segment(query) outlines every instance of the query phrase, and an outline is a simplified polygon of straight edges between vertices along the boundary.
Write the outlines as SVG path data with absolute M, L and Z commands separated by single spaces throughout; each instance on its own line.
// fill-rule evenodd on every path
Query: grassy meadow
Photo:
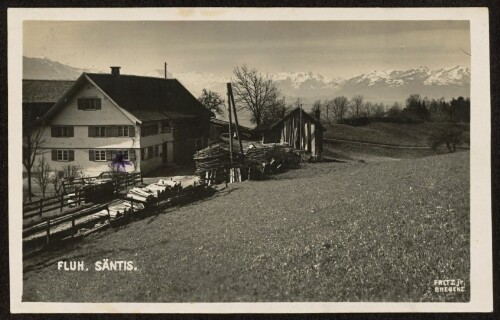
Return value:
M 24 263 L 23 301 L 103 302 L 210 302 L 301 301 L 469 301 L 469 237 L 469 151 L 451 154 L 393 161 L 353 161 L 305 164 L 300 169 L 288 171 L 265 181 L 250 181 L 230 185 L 212 197 L 186 206 L 170 209 L 155 216 L 115 229 L 110 229 L 56 251 L 46 252 Z M 94 262 L 103 259 L 133 261 L 138 270 L 125 272 L 94 271 Z M 464 293 L 434 293 L 433 281 L 440 279 L 463 279 L 467 285 Z M 84 272 L 57 271 L 58 260 L 83 260 L 90 271 Z

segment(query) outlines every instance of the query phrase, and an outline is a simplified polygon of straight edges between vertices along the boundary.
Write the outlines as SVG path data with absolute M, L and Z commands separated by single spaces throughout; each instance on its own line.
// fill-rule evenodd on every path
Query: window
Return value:
M 118 150 L 117 153 L 118 155 L 122 155 L 124 157 L 121 159 L 125 160 L 129 160 L 129 150 Z
M 74 150 L 62 149 L 58 149 L 56 150 L 52 150 L 52 160 L 55 161 L 74 161 Z
M 154 146 L 150 146 L 149 148 L 148 146 L 147 157 L 150 158 L 154 157 Z
M 54 137 L 73 137 L 74 135 L 74 128 L 71 126 L 55 126 L 51 127 L 51 136 Z
M 106 161 L 106 150 L 94 150 L 94 160 L 97 161 Z
M 158 134 L 158 125 L 157 123 L 155 124 L 151 124 L 142 126 L 141 131 L 141 136 L 145 136 L 154 135 Z
M 77 100 L 78 110 L 100 110 L 101 108 L 101 99 L 97 98 L 80 98 Z
M 161 132 L 164 133 L 169 133 L 173 131 L 172 124 L 170 121 L 163 121 L 161 124 Z
M 121 137 L 128 137 L 129 135 L 129 126 L 118 126 L 118 136 Z
M 68 161 L 69 159 L 69 157 L 68 150 L 57 150 L 57 161 Z
M 106 137 L 106 127 L 104 126 L 89 126 L 89 132 L 88 136 L 91 137 Z

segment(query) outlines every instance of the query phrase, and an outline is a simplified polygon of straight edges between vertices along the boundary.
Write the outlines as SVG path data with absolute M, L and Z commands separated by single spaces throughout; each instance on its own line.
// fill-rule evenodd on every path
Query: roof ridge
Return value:
M 159 80 L 173 80 L 178 81 L 177 78 L 166 78 L 168 79 L 163 78 L 150 76 L 134 75 L 124 74 L 119 74 L 121 75 L 117 75 L 117 77 L 126 77 L 145 78 Z M 108 73 L 92 73 L 84 72 L 85 74 L 90 75 L 97 75 L 102 76 L 100 75 L 106 76 L 115 77 L 115 75 Z

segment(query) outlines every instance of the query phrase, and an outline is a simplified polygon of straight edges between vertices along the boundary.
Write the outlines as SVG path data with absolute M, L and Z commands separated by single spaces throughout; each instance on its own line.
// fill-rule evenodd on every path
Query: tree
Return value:
M 51 172 L 51 168 L 48 162 L 44 156 L 43 156 L 39 158 L 38 158 L 35 175 L 34 177 L 36 182 L 40 188 L 42 194 L 42 198 L 45 198 L 47 188 L 50 181 Z
M 449 152 L 452 153 L 456 151 L 456 146 L 461 144 L 467 142 L 467 137 L 465 134 L 465 130 L 463 126 L 456 124 L 452 125 L 446 125 L 441 129 L 431 134 L 428 139 L 428 143 L 431 148 L 436 151 L 441 145 L 445 144 Z
M 321 100 L 317 100 L 313 103 L 312 108 L 310 114 L 310 115 L 315 118 L 318 116 L 316 115 L 321 115 L 322 105 L 322 104 Z M 321 119 L 317 119 L 320 120 L 321 122 Z
M 62 171 L 58 171 L 51 175 L 50 179 L 49 179 L 54 188 L 55 194 L 59 194 L 61 189 L 62 184 L 62 180 L 64 176 L 64 172 Z
M 251 121 L 258 126 L 261 122 L 262 124 L 264 109 L 274 106 L 279 96 L 279 90 L 276 84 L 270 79 L 265 77 L 255 69 L 250 69 L 246 66 L 236 67 L 233 71 L 234 79 L 232 83 L 233 92 L 235 97 L 235 102 L 239 107 L 241 109 L 246 109 L 252 113 Z
M 403 110 L 408 116 L 422 120 L 426 121 L 430 119 L 430 114 L 428 109 L 427 108 L 426 103 L 426 99 L 422 99 L 420 95 L 418 94 L 411 94 L 409 98 L 407 98 L 406 102 L 406 106 L 404 110 Z
M 286 116 L 291 109 L 291 107 L 286 106 L 286 102 L 284 96 L 281 100 L 277 100 L 262 111 L 262 118 L 261 123 L 265 124 L 270 125 L 274 124 L 282 118 Z
M 401 104 L 400 103 L 396 101 L 389 109 L 387 113 L 387 116 L 392 118 L 396 118 L 401 116 L 402 110 Z
M 348 99 L 344 96 L 340 96 L 333 99 L 333 112 L 336 118 L 342 121 L 347 111 L 349 104 Z
M 384 117 L 385 113 L 385 105 L 382 103 L 376 103 L 373 110 L 373 115 L 376 117 Z
M 361 95 L 355 95 L 351 100 L 351 104 L 352 112 L 354 116 L 359 117 L 361 111 L 362 111 L 364 104 L 364 97 Z
M 37 157 L 42 155 L 44 152 L 42 149 L 43 144 L 45 143 L 45 139 L 43 135 L 44 131 L 44 127 L 38 126 L 32 128 L 30 123 L 28 122 L 23 124 L 23 145 L 22 162 L 27 172 L 28 192 L 28 197 L 30 201 L 33 195 L 32 192 L 32 182 L 31 182 L 33 166 Z
M 331 123 L 330 120 L 330 115 L 333 108 L 333 100 L 327 100 L 329 99 L 325 100 L 324 101 L 322 104 L 322 108 L 325 112 L 324 113 L 326 116 L 326 121 L 329 125 Z
M 203 89 L 200 97 L 198 97 L 198 101 L 202 104 L 209 110 L 215 113 L 215 114 L 222 115 L 224 114 L 225 100 L 221 98 L 220 94 L 211 90 Z

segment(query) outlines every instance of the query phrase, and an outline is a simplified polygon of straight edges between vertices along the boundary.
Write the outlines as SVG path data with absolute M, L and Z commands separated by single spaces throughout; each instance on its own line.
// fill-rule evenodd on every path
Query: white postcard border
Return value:
M 8 73 L 9 161 L 9 255 L 11 312 L 16 313 L 266 313 L 387 312 L 489 312 L 493 311 L 492 244 L 491 213 L 490 114 L 489 53 L 488 8 L 251 8 L 109 8 L 105 9 L 83 8 L 8 8 Z M 22 25 L 24 20 L 68 20 L 160 21 L 167 20 L 178 21 L 201 20 L 223 21 L 292 20 L 304 21 L 341 20 L 469 20 L 471 33 L 471 133 L 471 209 L 471 283 L 470 288 L 471 300 L 467 303 L 408 303 L 366 302 L 260 303 L 47 303 L 22 302 L 22 209 L 22 185 L 19 181 L 22 174 L 21 156 L 22 152 L 21 116 L 20 107 L 22 100 L 22 68 L 23 36 Z

